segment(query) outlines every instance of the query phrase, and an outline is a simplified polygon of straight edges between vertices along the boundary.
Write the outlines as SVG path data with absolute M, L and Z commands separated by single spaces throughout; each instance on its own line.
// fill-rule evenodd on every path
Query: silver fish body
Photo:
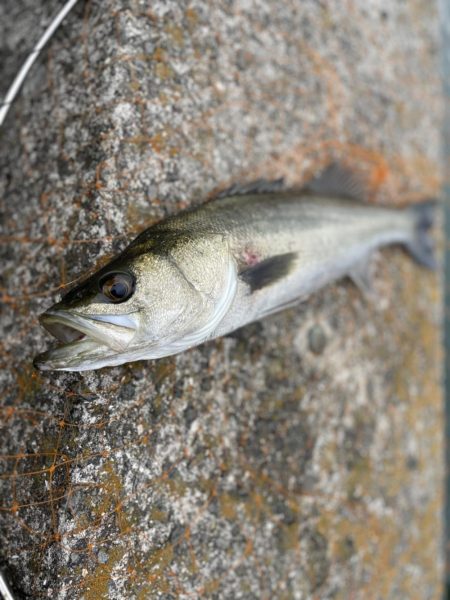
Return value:
M 420 263 L 433 268 L 432 247 L 428 233 L 431 223 L 432 208 L 430 203 L 404 209 L 384 208 L 341 197 L 304 191 L 277 191 L 225 197 L 165 220 L 144 231 L 118 257 L 65 296 L 61 301 L 41 316 L 41 323 L 64 344 L 37 357 L 35 363 L 38 368 L 75 371 L 94 369 L 142 359 L 155 359 L 178 353 L 292 305 L 328 283 L 347 275 L 363 278 L 371 253 L 378 247 L 390 244 L 403 244 Z

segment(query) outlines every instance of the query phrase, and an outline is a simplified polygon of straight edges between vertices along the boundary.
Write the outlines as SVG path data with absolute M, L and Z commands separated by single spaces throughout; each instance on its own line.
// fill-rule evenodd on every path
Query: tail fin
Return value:
M 435 221 L 436 200 L 427 200 L 409 208 L 415 223 L 414 235 L 411 241 L 406 245 L 407 249 L 417 263 L 431 270 L 436 270 L 437 266 L 437 262 L 434 253 L 434 243 L 430 233 Z

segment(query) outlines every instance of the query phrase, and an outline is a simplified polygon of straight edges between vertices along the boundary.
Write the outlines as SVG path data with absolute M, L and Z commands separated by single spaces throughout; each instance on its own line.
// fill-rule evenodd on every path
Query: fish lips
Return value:
M 50 309 L 41 315 L 39 319 L 42 326 L 62 344 L 36 357 L 34 363 L 37 368 L 45 370 L 62 368 L 62 364 L 83 362 L 108 354 L 114 354 L 122 352 L 126 349 L 134 337 L 137 331 L 138 324 L 132 313 L 125 315 L 82 315 L 78 313 L 64 310 L 54 310 Z

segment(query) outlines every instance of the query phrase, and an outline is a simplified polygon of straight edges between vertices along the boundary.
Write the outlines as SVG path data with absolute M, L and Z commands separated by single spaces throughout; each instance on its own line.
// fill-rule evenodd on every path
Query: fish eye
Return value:
M 100 279 L 99 284 L 100 292 L 110 300 L 115 303 L 123 302 L 130 298 L 134 292 L 135 286 L 135 279 L 131 274 L 122 272 L 110 273 L 106 274 Z

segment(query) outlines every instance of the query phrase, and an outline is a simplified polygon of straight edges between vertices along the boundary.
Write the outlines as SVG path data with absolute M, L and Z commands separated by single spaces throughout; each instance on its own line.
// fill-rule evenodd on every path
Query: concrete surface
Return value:
M 443 183 L 445 235 L 446 239 L 450 239 L 450 5 L 444 0 L 439 1 L 442 38 L 442 61 L 443 83 L 445 103 L 443 134 L 444 181 Z M 447 242 L 445 246 L 445 292 L 444 296 L 445 304 L 445 353 L 446 357 L 444 378 L 445 378 L 446 426 L 445 432 L 446 440 L 446 481 L 445 518 L 446 530 L 445 534 L 446 564 L 446 595 L 450 598 L 450 442 L 450 318 L 450 313 L 448 309 L 450 305 L 450 246 Z
M 371 185 L 370 201 L 405 204 L 439 193 L 441 164 L 439 143 L 442 96 L 439 74 L 439 22 L 433 1 L 272 0 L 200 1 L 81 0 L 33 69 L 0 135 L 1 258 L 2 262 L 0 487 L 1 557 L 18 592 L 29 598 L 144 599 L 439 599 L 443 574 L 442 539 L 443 439 L 440 332 L 441 295 L 438 277 L 418 268 L 399 250 L 384 250 L 377 261 L 376 302 L 368 303 L 348 281 L 328 287 L 303 305 L 176 357 L 83 374 L 37 374 L 31 358 L 50 343 L 36 317 L 57 298 L 62 288 L 124 246 L 128 238 L 157 219 L 204 200 L 233 182 L 284 175 L 288 185 L 298 185 L 333 158 L 358 169 Z M 1 90 L 5 90 L 21 60 L 16 48 L 30 48 L 60 2 L 39 0 L 4 0 L 0 6 Z

